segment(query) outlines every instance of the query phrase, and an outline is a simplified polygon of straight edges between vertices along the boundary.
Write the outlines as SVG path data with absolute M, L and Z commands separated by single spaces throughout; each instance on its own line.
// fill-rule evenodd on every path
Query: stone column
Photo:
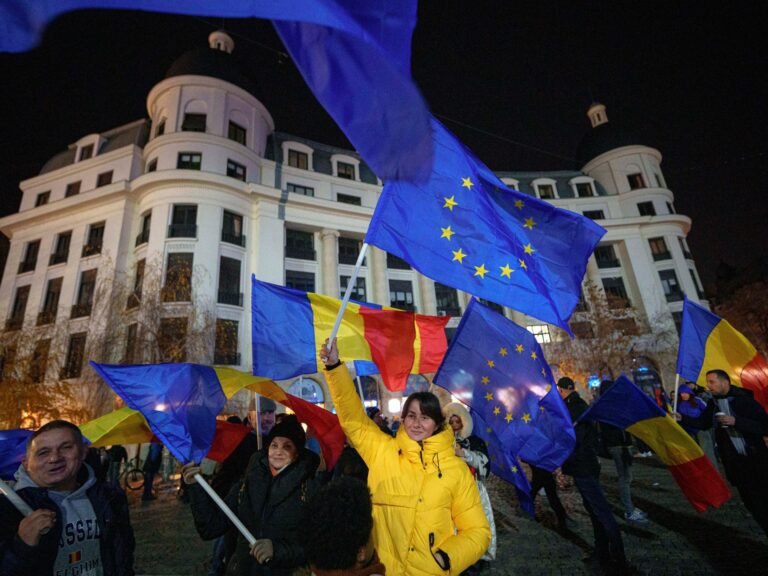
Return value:
M 382 250 L 376 247 L 369 245 L 368 252 L 370 276 L 372 284 L 371 291 L 374 303 L 385 305 L 390 305 L 387 276 L 386 253 Z
M 322 278 L 323 292 L 327 295 L 337 298 L 339 297 L 339 278 L 337 261 L 339 232 L 337 230 L 323 229 L 320 233 L 322 245 Z
M 437 315 L 437 308 L 434 282 L 433 280 L 421 274 L 417 273 L 418 277 L 418 282 L 422 306 L 418 313 L 433 315 Z

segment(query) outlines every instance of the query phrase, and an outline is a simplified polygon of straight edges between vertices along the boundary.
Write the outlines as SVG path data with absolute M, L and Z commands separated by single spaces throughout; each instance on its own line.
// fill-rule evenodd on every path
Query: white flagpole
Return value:
M 345 309 L 350 299 L 353 287 L 356 283 L 360 270 L 366 254 L 368 245 L 367 243 L 363 243 L 352 275 L 349 281 L 337 316 L 330 336 L 328 342 L 328 351 L 330 348 L 331 344 L 336 337 L 338 332 Z
M 32 508 L 7 484 L 0 478 L 0 494 L 4 494 L 10 502 L 20 513 L 26 517 L 33 512 Z
M 207 482 L 200 473 L 196 473 L 194 477 L 198 483 L 214 501 L 225 514 L 232 522 L 248 542 L 251 547 L 256 543 L 256 539 L 245 526 L 231 509 L 226 504 Z
M 673 412 L 677 412 L 678 396 L 679 382 L 680 378 L 679 374 L 676 374 L 675 385 L 674 397 L 673 404 Z

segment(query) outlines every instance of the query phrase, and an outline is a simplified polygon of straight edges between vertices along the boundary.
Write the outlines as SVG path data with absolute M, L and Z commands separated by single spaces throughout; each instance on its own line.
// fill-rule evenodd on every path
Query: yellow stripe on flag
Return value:
M 363 317 L 358 313 L 360 305 L 350 302 L 345 310 L 337 336 L 338 346 L 345 360 L 364 360 L 373 361 L 370 348 L 364 336 L 365 329 Z M 307 293 L 313 312 L 314 320 L 313 324 L 317 353 L 318 372 L 322 366 L 319 357 L 320 347 L 326 338 L 330 335 L 338 313 L 340 300 L 315 293 Z
M 700 457 L 704 454 L 699 446 L 668 414 L 663 417 L 655 417 L 642 420 L 626 428 L 626 431 L 638 437 L 652 449 L 664 464 L 671 466 L 683 464 Z
M 124 444 L 145 443 L 151 441 L 153 434 L 143 416 L 138 412 L 127 407 L 123 407 L 80 426 L 82 434 L 96 447 L 107 446 L 117 444 Z
M 740 375 L 744 367 L 752 361 L 757 353 L 755 348 L 741 333 L 736 330 L 725 320 L 721 319 L 711 332 L 706 342 L 704 359 L 701 370 L 697 378 L 697 384 L 706 387 L 706 373 L 711 370 L 718 369 L 726 371 L 731 378 L 732 384 L 742 386 Z

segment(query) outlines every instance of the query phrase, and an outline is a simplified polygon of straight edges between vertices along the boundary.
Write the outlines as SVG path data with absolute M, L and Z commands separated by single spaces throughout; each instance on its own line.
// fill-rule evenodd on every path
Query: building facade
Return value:
M 357 153 L 338 149 L 276 131 L 268 109 L 257 97 L 258 87 L 238 71 L 230 56 L 235 44 L 224 32 L 213 32 L 206 47 L 181 56 L 146 97 L 148 118 L 101 133 L 85 135 L 47 162 L 38 175 L 20 183 L 23 194 L 18 213 L 0 219 L 0 229 L 11 241 L 0 291 L 0 312 L 4 321 L 4 378 L 19 362 L 12 343 L 16 334 L 32 331 L 37 339 L 48 341 L 46 354 L 57 349 L 64 358 L 58 364 L 43 362 L 40 382 L 81 377 L 91 341 L 111 339 L 100 361 L 134 362 L 184 359 L 250 368 L 250 277 L 340 297 L 348 284 L 382 185 Z M 654 326 L 670 326 L 681 313 L 683 292 L 697 302 L 704 296 L 685 238 L 692 222 L 674 211 L 674 196 L 664 182 L 660 152 L 612 133 L 603 105 L 592 105 L 588 114 L 594 128 L 580 150 L 584 167 L 579 171 L 498 174 L 510 186 L 596 220 L 609 231 L 588 264 L 587 278 L 603 292 L 628 302 Z M 401 260 L 371 246 L 351 297 L 428 314 L 460 316 L 470 297 L 420 275 Z M 322 378 L 310 376 L 281 384 L 317 401 L 328 401 Z M 505 314 L 540 335 L 542 343 L 563 338 L 557 330 L 508 309 Z M 193 355 L 188 349 L 171 351 L 173 342 L 183 341 L 196 331 L 204 333 Z M 394 413 L 400 404 L 386 395 L 377 399 L 372 398 Z M 137 344 L 146 340 L 151 331 L 157 351 Z M 428 379 L 414 375 L 412 387 L 426 387 Z M 157 306 L 149 307 L 150 291 L 156 293 Z

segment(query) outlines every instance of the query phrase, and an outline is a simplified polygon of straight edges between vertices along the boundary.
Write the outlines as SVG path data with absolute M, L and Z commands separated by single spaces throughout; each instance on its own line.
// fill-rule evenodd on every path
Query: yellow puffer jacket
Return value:
M 368 484 L 373 496 L 374 543 L 388 574 L 414 576 L 459 574 L 480 559 L 490 543 L 490 529 L 483 510 L 476 484 L 466 464 L 455 455 L 453 434 L 448 428 L 419 443 L 410 439 L 401 425 L 396 439 L 381 431 L 367 416 L 346 368 L 343 364 L 325 373 L 340 422 L 351 444 L 358 452 L 369 468 Z M 450 557 L 450 571 L 443 571 L 431 554 L 439 549 Z

